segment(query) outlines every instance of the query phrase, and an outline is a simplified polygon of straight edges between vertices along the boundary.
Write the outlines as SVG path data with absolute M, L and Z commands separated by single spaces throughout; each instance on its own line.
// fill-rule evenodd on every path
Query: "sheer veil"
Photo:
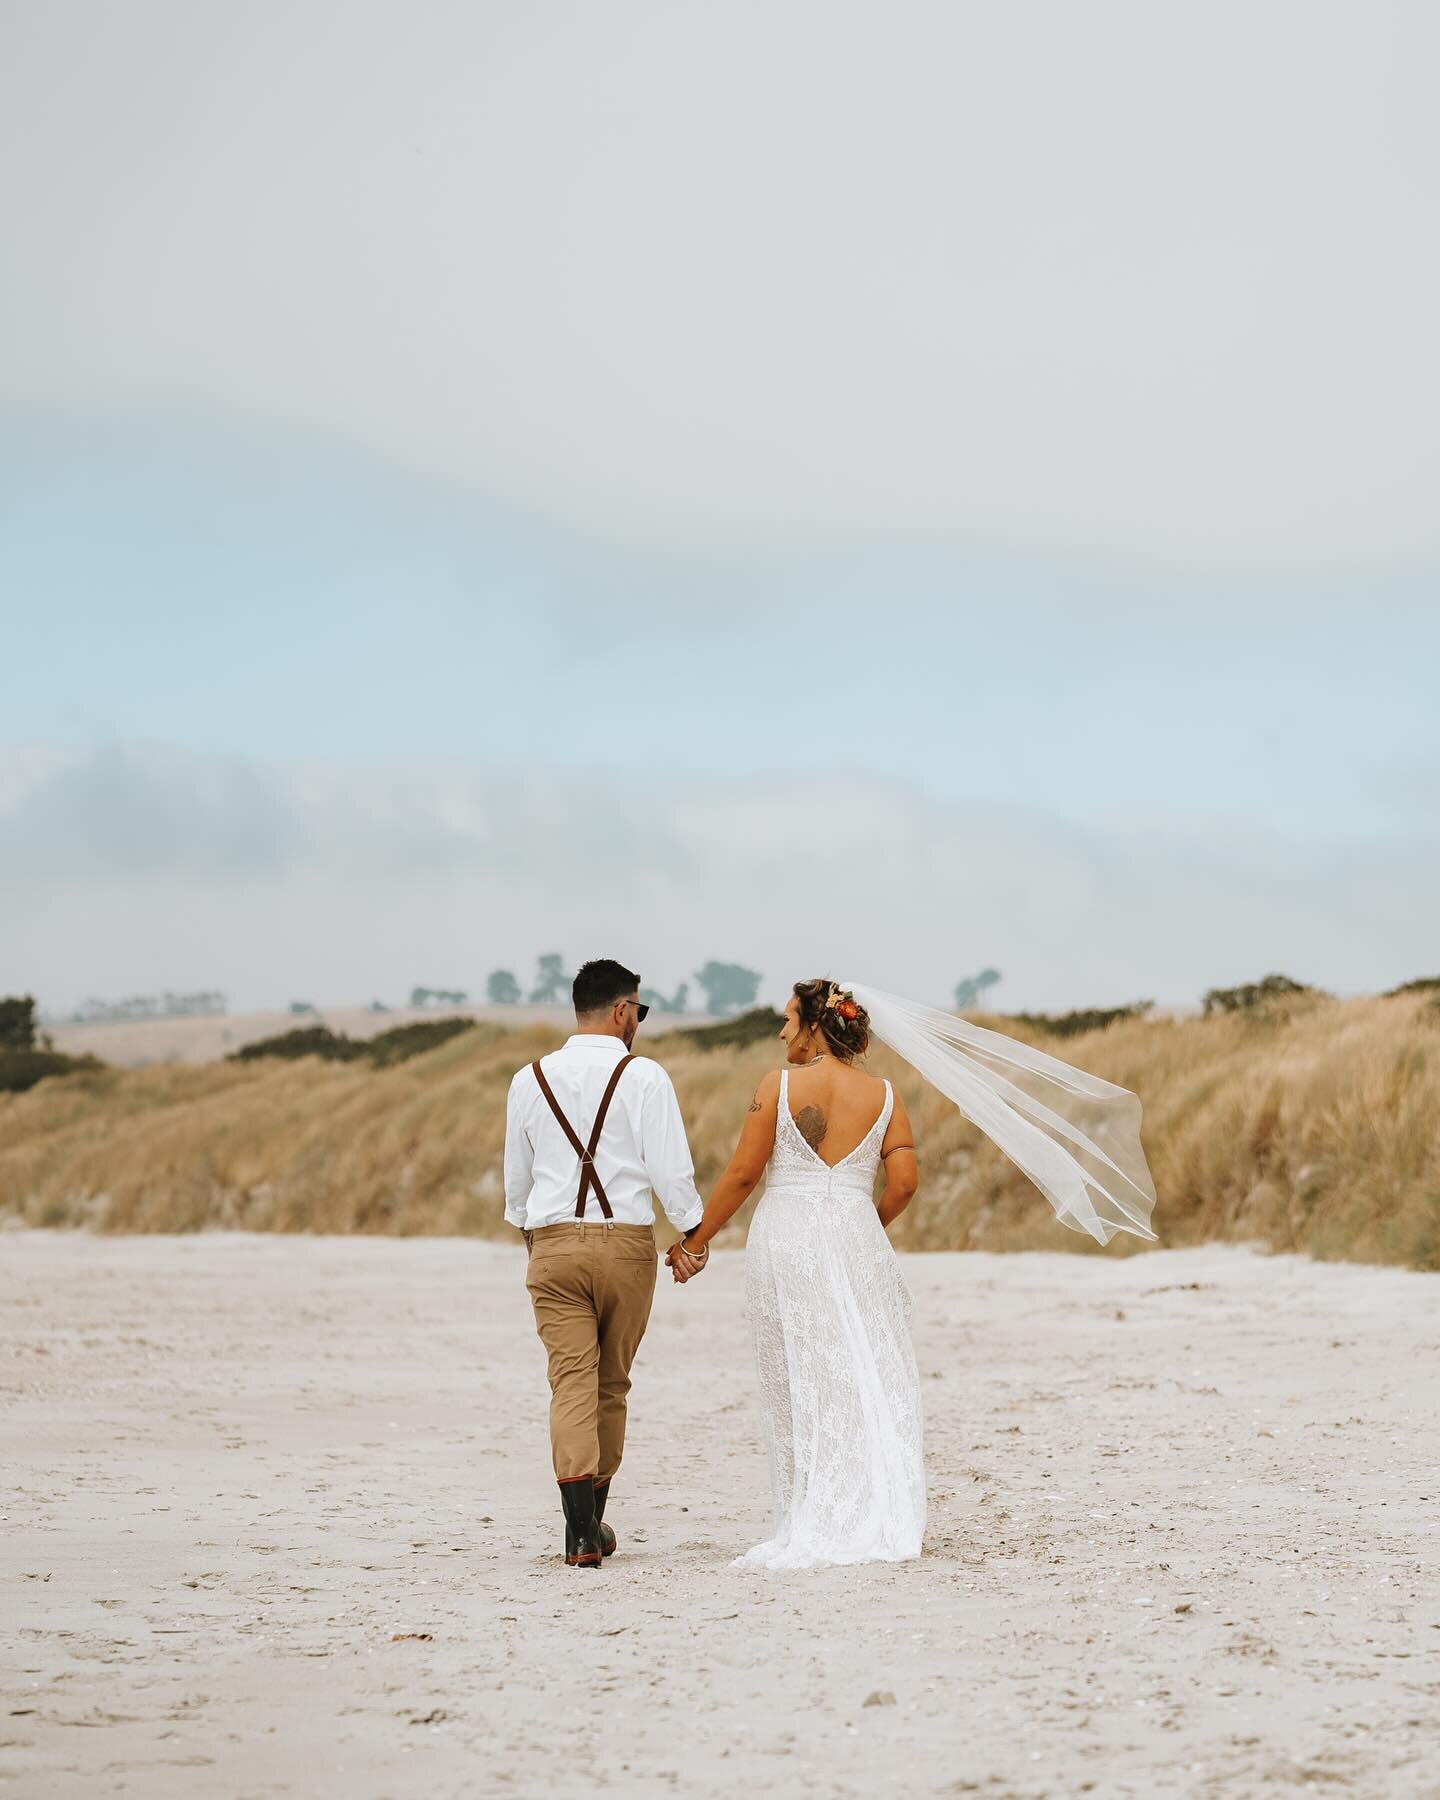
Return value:
M 856 982 L 842 985 L 868 1013 L 871 1033 L 914 1067 L 984 1133 L 1043 1191 L 1061 1222 L 1105 1244 L 1119 1231 L 1154 1241 L 1150 1219 L 1157 1198 L 1140 1139 L 1141 1104 L 1136 1095 L 1000 1033 Z

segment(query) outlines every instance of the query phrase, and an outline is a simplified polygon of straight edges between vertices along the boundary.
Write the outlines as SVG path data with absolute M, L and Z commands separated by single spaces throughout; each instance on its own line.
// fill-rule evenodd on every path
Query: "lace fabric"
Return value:
M 781 1076 L 776 1134 L 764 1192 L 751 1224 L 746 1248 L 746 1297 L 755 1347 L 775 1510 L 774 1535 L 737 1559 L 740 1565 L 774 1569 L 913 1558 L 920 1554 L 926 1511 L 920 1388 L 910 1328 L 911 1298 L 874 1204 L 874 1181 L 894 1101 L 888 1081 L 882 1112 L 861 1144 L 832 1169 L 805 1141 L 790 1114 L 787 1070 Z

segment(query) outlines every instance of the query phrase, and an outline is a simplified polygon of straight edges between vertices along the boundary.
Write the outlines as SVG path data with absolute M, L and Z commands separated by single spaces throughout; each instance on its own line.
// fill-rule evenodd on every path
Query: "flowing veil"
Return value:
M 1000 1148 L 1044 1192 L 1062 1223 L 1105 1244 L 1119 1231 L 1154 1241 L 1150 1219 L 1157 1198 L 1140 1139 L 1141 1106 L 1137 1095 L 1000 1033 L 856 982 L 842 985 L 868 1013 L 871 1033 L 914 1067 Z

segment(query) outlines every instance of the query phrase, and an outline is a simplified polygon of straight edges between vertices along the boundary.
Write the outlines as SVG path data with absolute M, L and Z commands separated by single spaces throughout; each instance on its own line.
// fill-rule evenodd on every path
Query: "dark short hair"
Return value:
M 634 996 L 638 990 L 641 977 L 613 959 L 598 959 L 584 963 L 574 978 L 572 994 L 576 1016 L 583 1016 L 612 1006 L 614 1002 Z

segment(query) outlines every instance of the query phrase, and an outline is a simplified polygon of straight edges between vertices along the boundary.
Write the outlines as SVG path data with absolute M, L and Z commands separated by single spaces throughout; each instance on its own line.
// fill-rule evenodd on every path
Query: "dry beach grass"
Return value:
M 0 1211 L 19 1223 L 122 1231 L 188 1231 L 211 1227 L 340 1233 L 504 1235 L 500 1175 L 506 1085 L 515 1068 L 560 1040 L 551 1024 L 511 1030 L 486 1021 L 441 1048 L 391 1070 L 308 1061 L 112 1069 L 47 1081 L 27 1094 L 0 1097 Z M 1144 1103 L 1144 1137 L 1160 1198 L 1155 1222 L 1165 1245 L 1236 1239 L 1321 1256 L 1440 1269 L 1440 1010 L 1425 994 L 1340 1001 L 1313 997 L 1248 1014 L 1126 1021 L 1083 1037 L 1052 1041 L 1005 1018 L 989 1021 L 1138 1092 Z M 922 1147 L 922 1194 L 893 1234 L 901 1249 L 1090 1249 L 1089 1241 L 1056 1226 L 1039 1194 L 933 1090 L 877 1052 L 871 1066 L 896 1077 L 913 1111 Z M 683 1033 L 639 1042 L 673 1071 L 704 1187 L 724 1167 L 753 1085 L 777 1060 L 777 1045 L 705 1050 Z

